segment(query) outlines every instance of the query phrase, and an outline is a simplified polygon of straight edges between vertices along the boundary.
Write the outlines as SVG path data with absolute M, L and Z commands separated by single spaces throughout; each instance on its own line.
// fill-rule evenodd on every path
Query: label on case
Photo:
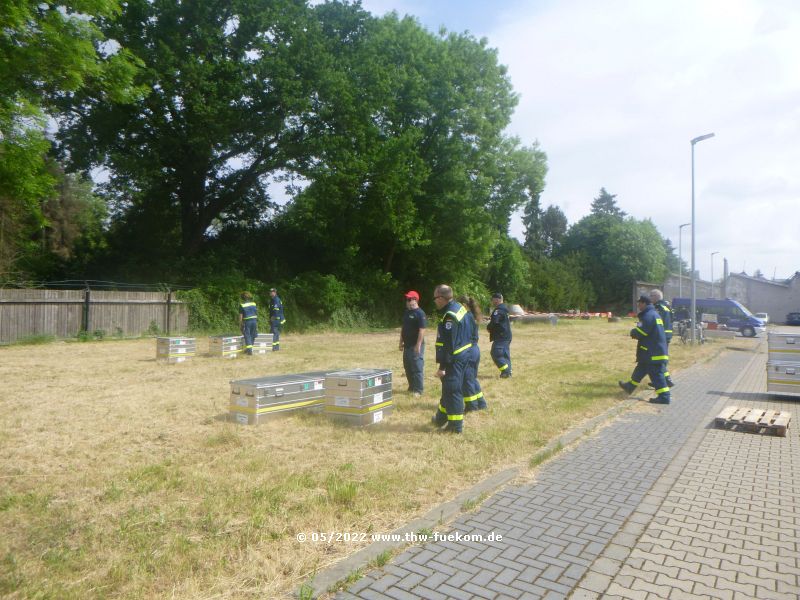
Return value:
M 382 410 L 380 411 L 376 411 L 374 414 L 373 423 L 375 423 L 379 422 L 383 420 L 383 412 Z
M 248 424 L 248 419 L 247 415 L 238 413 L 236 415 L 236 419 L 238 423 L 244 424 Z
M 379 392 L 373 395 L 373 404 L 377 404 L 383 401 L 383 392 Z
M 340 397 L 336 396 L 338 397 L 334 397 L 334 402 L 335 406 L 341 407 L 345 407 L 349 406 L 349 398 L 345 397 Z

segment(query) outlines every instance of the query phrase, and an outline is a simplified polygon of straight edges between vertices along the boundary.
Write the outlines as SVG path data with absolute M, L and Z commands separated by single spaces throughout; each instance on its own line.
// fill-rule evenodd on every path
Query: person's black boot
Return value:
M 634 385 L 630 382 L 624 382 L 620 380 L 618 384 L 622 390 L 626 392 L 627 394 L 631 394 L 635 391 L 636 387 L 635 385 Z

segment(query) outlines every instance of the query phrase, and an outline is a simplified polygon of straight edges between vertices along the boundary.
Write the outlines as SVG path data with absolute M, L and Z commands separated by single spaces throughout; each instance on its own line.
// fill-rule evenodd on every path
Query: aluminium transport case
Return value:
M 800 362 L 790 362 L 768 361 L 767 366 L 767 393 L 794 394 L 800 394 Z
M 385 369 L 352 369 L 352 370 L 329 372 L 325 380 L 325 415 L 334 420 L 355 426 L 365 426 L 380 422 L 390 415 L 394 407 L 392 396 L 392 371 Z
M 183 362 L 196 355 L 196 339 L 185 337 L 158 337 L 156 347 L 156 360 L 161 362 L 172 363 L 176 363 Z
M 786 333 L 770 332 L 768 335 L 768 360 L 773 362 L 800 363 L 800 335 L 792 333 Z
M 299 411 L 320 412 L 323 408 L 325 396 L 324 386 L 325 372 L 319 371 L 285 375 L 270 376 L 259 378 L 231 381 L 229 419 L 244 424 L 258 424 L 279 415 Z
M 243 351 L 244 339 L 242 335 L 230 334 L 209 336 L 209 355 L 226 358 L 235 358 Z
M 253 354 L 258 354 L 258 355 L 270 353 L 273 351 L 273 334 L 269 334 L 259 333 L 254 340 L 253 349 Z

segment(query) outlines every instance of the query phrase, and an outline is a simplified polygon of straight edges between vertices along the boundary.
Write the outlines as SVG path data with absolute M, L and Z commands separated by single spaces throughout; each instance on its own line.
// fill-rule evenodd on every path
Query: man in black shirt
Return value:
M 419 307 L 419 293 L 412 290 L 405 294 L 406 308 L 404 312 L 399 347 L 403 352 L 403 363 L 410 390 L 414 396 L 420 396 L 424 390 L 424 336 L 426 324 L 426 315 Z

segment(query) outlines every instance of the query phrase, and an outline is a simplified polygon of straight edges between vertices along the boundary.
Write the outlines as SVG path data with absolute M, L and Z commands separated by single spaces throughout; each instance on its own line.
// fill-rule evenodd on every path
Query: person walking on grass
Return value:
M 480 410 L 487 409 L 487 404 L 478 377 L 478 372 L 481 355 L 478 343 L 479 339 L 479 324 L 484 319 L 478 302 L 470 296 L 462 296 L 458 299 L 460 304 L 469 310 L 465 318 L 471 321 L 470 326 L 473 332 L 471 338 L 473 344 L 469 351 L 470 355 L 463 388 L 463 396 L 465 413 Z
M 662 320 L 647 295 L 640 295 L 637 304 L 639 322 L 630 332 L 630 336 L 637 341 L 636 359 L 637 363 L 630 379 L 626 382 L 620 380 L 618 384 L 626 393 L 631 394 L 641 382 L 644 376 L 648 375 L 655 389 L 656 397 L 650 399 L 650 403 L 663 404 L 671 404 L 671 393 L 664 376 L 665 367 L 668 360 L 666 339 Z
M 270 330 L 273 336 L 272 347 L 272 352 L 280 350 L 280 336 L 283 324 L 285 323 L 284 311 L 282 302 L 275 288 L 270 288 L 270 294 L 271 298 L 270 303 Z
M 471 329 L 471 319 L 467 318 L 468 310 L 453 299 L 453 291 L 449 286 L 442 284 L 434 289 L 434 301 L 439 319 L 437 330 L 436 351 L 436 361 L 439 367 L 435 375 L 442 381 L 442 396 L 437 410 L 432 419 L 433 423 L 443 430 L 458 434 L 462 433 L 464 412 L 463 389 L 471 353 L 473 333 Z
M 410 290 L 405 295 L 405 309 L 403 317 L 399 344 L 399 348 L 403 353 L 403 361 L 406 377 L 408 381 L 408 390 L 416 397 L 421 396 L 424 390 L 424 352 L 425 348 L 424 339 L 426 324 L 426 316 L 419 306 L 420 297 L 417 291 Z
M 501 378 L 512 378 L 512 370 L 510 354 L 510 345 L 512 340 L 511 325 L 508 308 L 503 301 L 503 295 L 498 292 L 493 294 L 491 300 L 493 308 L 487 329 L 490 334 L 490 340 L 492 343 L 491 352 L 491 356 L 500 373 Z
M 252 355 L 254 340 L 258 334 L 257 329 L 257 306 L 250 292 L 245 291 L 240 294 L 239 322 L 240 330 L 244 338 L 245 354 Z

